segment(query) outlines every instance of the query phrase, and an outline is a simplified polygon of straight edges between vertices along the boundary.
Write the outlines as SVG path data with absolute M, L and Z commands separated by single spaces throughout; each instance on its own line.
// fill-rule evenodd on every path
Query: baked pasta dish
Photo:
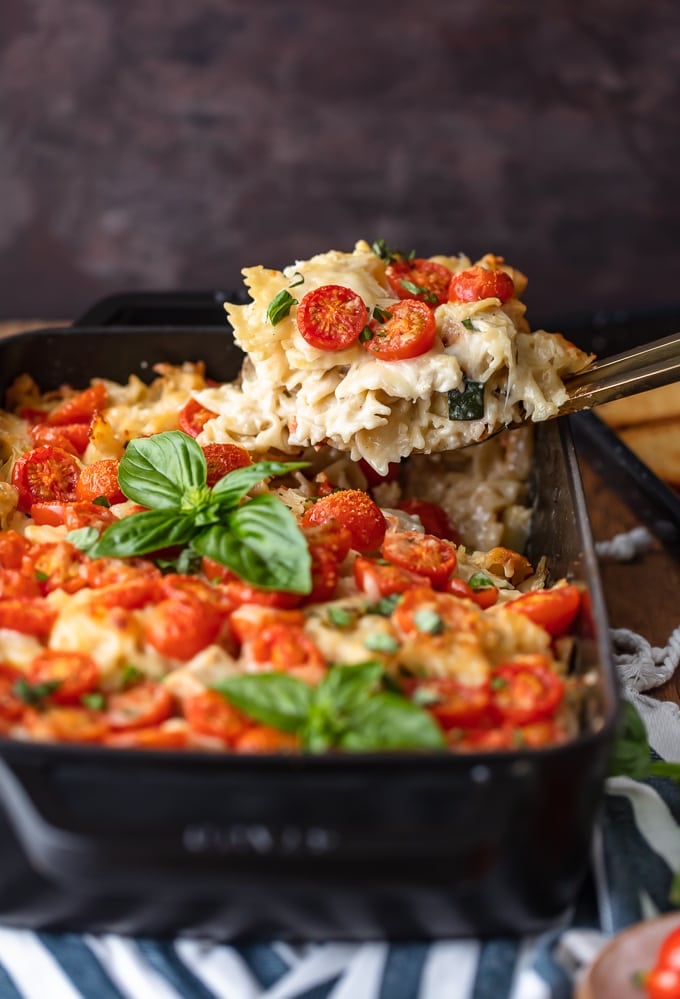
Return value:
M 211 383 L 200 362 L 157 365 L 149 385 L 133 375 L 124 385 L 102 378 L 45 392 L 27 373 L 14 381 L 0 416 L 0 732 L 10 737 L 146 748 L 183 748 L 234 753 L 411 750 L 475 751 L 550 746 L 575 736 L 583 682 L 568 673 L 582 591 L 563 579 L 548 587 L 547 567 L 522 555 L 531 515 L 527 484 L 533 454 L 530 427 L 458 451 L 494 421 L 522 412 L 535 421 L 553 414 L 563 390 L 561 377 L 589 360 L 556 334 L 529 333 L 518 298 L 524 279 L 493 256 L 473 266 L 461 258 L 407 259 L 359 243 L 352 254 L 328 253 L 284 271 L 247 270 L 253 303 L 228 309 L 238 343 L 248 354 L 236 382 Z

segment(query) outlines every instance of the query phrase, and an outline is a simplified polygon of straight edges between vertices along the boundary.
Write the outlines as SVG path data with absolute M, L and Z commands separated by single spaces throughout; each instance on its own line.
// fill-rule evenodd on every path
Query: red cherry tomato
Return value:
M 411 698 L 416 697 L 436 719 L 443 728 L 475 726 L 490 719 L 491 687 L 488 681 L 477 685 L 465 684 L 455 678 L 427 678 L 414 680 L 405 685 L 405 691 Z M 427 700 L 422 700 L 423 695 L 427 695 Z
M 386 534 L 382 548 L 383 557 L 388 561 L 419 576 L 427 578 L 435 587 L 445 582 L 456 568 L 457 562 L 456 547 L 451 543 L 438 537 L 413 531 L 400 531 Z
M 35 502 L 69 501 L 76 499 L 77 484 L 80 474 L 80 465 L 74 455 L 58 447 L 43 445 L 24 454 L 16 461 L 12 473 L 12 483 L 18 490 L 18 509 L 27 513 Z
M 315 548 L 322 548 L 331 553 L 335 560 L 340 563 L 345 559 L 351 549 L 352 539 L 350 530 L 338 520 L 330 519 L 320 524 L 312 525 L 303 525 L 303 532 L 311 552 Z
M 680 926 L 669 933 L 663 940 L 658 953 L 656 964 L 663 967 L 672 968 L 680 973 Z
M 153 581 L 158 581 L 161 577 L 161 572 L 152 562 L 141 558 L 118 559 L 114 558 L 100 558 L 91 561 L 84 566 L 88 585 L 93 588 L 105 587 L 118 584 L 127 585 L 135 580 L 142 578 L 147 578 Z
M 9 599 L 0 601 L 0 627 L 36 637 L 43 640 L 47 639 L 57 616 L 57 611 L 44 599 L 22 599 Z
M 466 302 L 474 302 L 489 298 L 497 298 L 503 303 L 513 297 L 515 292 L 514 284 L 510 276 L 503 271 L 492 271 L 480 266 L 473 266 L 454 274 L 451 280 L 448 295 L 449 301 Z
M 294 593 L 288 591 L 268 590 L 256 587 L 242 580 L 225 566 L 207 557 L 202 557 L 201 570 L 204 576 L 212 583 L 218 583 L 226 599 L 237 607 L 242 605 L 253 604 L 265 607 L 283 609 L 292 609 L 298 607 L 304 598 L 302 594 Z
M 215 737 L 229 744 L 248 727 L 249 723 L 245 717 L 216 690 L 205 690 L 184 699 L 182 706 L 183 712 L 191 729 L 199 734 Z
M 47 417 L 47 423 L 52 426 L 64 426 L 76 423 L 84 423 L 89 424 L 94 414 L 105 407 L 107 403 L 108 393 L 103 383 L 99 382 L 82 391 L 63 400 Z
M 206 423 L 217 416 L 216 412 L 211 411 L 197 402 L 194 398 L 190 398 L 183 408 L 179 411 L 178 422 L 179 428 L 188 435 L 195 438 L 201 433 Z
M 305 620 L 303 612 L 298 610 L 287 610 L 253 604 L 243 604 L 235 609 L 230 616 L 230 624 L 231 632 L 240 644 L 254 639 L 268 626 L 277 624 L 302 626 Z
M 459 599 L 434 590 L 428 586 L 416 586 L 407 591 L 392 613 L 391 620 L 400 634 L 406 637 L 418 635 L 422 638 L 428 632 L 423 632 L 422 624 L 423 618 L 422 611 L 432 612 L 440 619 L 444 633 L 448 630 L 461 631 L 475 631 L 479 624 L 478 612 Z M 432 633 L 431 638 L 435 640 L 440 636 Z
M 326 351 L 337 351 L 346 349 L 355 343 L 368 322 L 368 310 L 361 297 L 351 289 L 341 285 L 325 285 L 309 292 L 303 297 L 298 306 L 296 319 L 299 331 L 307 343 L 318 349 Z
M 0 720 L 5 722 L 17 720 L 24 712 L 27 705 L 15 694 L 15 685 L 23 676 L 22 672 L 7 664 L 0 662 Z
M 212 606 L 207 602 L 186 594 L 180 597 L 165 599 L 154 605 L 147 611 L 143 626 L 145 640 L 164 656 L 181 661 L 187 661 L 218 638 L 224 617 L 218 608 Z
M 25 713 L 23 721 L 34 739 L 71 743 L 99 743 L 107 736 L 108 728 L 104 715 L 100 712 L 90 710 L 83 707 L 70 705 L 49 707 L 45 710 L 39 711 L 30 710 Z
M 0 569 L 0 599 L 39 598 L 42 594 L 38 582 L 34 577 L 28 576 L 16 569 Z
M 102 530 L 118 520 L 113 513 L 104 506 L 86 501 L 77 501 L 69 503 L 37 503 L 32 505 L 30 509 L 30 516 L 37 525 L 44 525 L 57 526 L 64 524 L 69 531 L 92 526 L 98 529 Z
M 235 469 L 251 465 L 251 459 L 247 450 L 237 445 L 225 443 L 210 443 L 202 447 L 207 465 L 207 485 L 211 487 L 218 481 Z
M 77 651 L 70 651 L 51 649 L 44 649 L 34 657 L 29 666 L 28 677 L 32 684 L 54 683 L 59 684 L 49 696 L 50 701 L 57 704 L 70 704 L 77 703 L 83 695 L 92 691 L 97 687 L 100 679 L 100 671 L 98 665 L 90 655 Z
M 383 361 L 393 361 L 414 358 L 428 351 L 435 341 L 436 325 L 432 310 L 423 302 L 409 299 L 392 304 L 385 310 L 388 316 L 382 324 L 373 319 L 369 325 L 372 335 L 370 339 L 363 340 L 363 347 L 374 356 Z
M 496 604 L 499 596 L 499 592 L 495 585 L 474 590 L 463 580 L 454 576 L 452 576 L 445 581 L 441 587 L 442 591 L 457 597 L 471 600 L 483 610 Z
M 105 746 L 120 748 L 151 750 L 167 750 L 182 749 L 187 746 L 189 739 L 189 733 L 186 727 L 162 724 L 146 727 L 114 732 L 105 736 L 103 740 Z
M 313 525 L 323 524 L 330 520 L 336 520 L 343 524 L 350 532 L 352 549 L 364 553 L 377 550 L 385 537 L 386 525 L 385 518 L 377 504 L 362 490 L 346 489 L 321 497 L 305 513 L 302 520 L 303 528 Z
M 251 753 L 261 754 L 283 752 L 292 752 L 300 748 L 300 743 L 298 737 L 290 733 L 283 732 L 265 725 L 253 725 L 236 738 L 234 745 L 235 752 L 242 754 Z
M 438 504 L 424 499 L 411 498 L 402 500 L 397 504 L 397 508 L 413 516 L 418 516 L 426 533 L 434 536 L 452 541 L 456 544 L 460 544 L 460 536 L 452 524 L 446 511 Z
M 86 568 L 87 557 L 66 540 L 54 543 L 37 543 L 32 546 L 22 560 L 22 572 L 29 577 L 39 580 L 42 593 L 47 594 L 57 590 L 61 590 L 73 594 L 87 585 Z
M 30 548 L 30 544 L 27 539 L 16 531 L 11 529 L 9 530 L 0 531 L 0 567 L 10 569 L 20 569 L 22 564 L 23 557 Z
M 394 294 L 401 299 L 417 299 L 434 306 L 447 301 L 452 272 L 448 267 L 437 262 L 422 258 L 416 258 L 412 260 L 398 260 L 388 265 L 385 270 L 385 275 Z
M 120 730 L 146 727 L 159 724 L 171 716 L 173 709 L 173 699 L 168 689 L 161 684 L 153 681 L 145 681 L 127 689 L 110 695 L 106 707 L 106 719 L 111 729 Z
M 319 546 L 310 547 L 312 588 L 309 594 L 304 597 L 304 604 L 317 603 L 330 600 L 333 596 L 339 581 L 340 574 L 338 562 L 331 551 Z
M 112 504 L 125 502 L 126 498 L 120 487 L 118 480 L 118 471 L 120 460 L 113 458 L 97 461 L 83 468 L 76 486 L 76 498 L 85 501 L 92 501 L 100 497 L 104 497 Z
M 581 592 L 575 585 L 565 585 L 546 590 L 529 592 L 507 603 L 507 608 L 513 612 L 522 614 L 536 624 L 542 627 L 553 637 L 560 637 L 568 632 L 578 613 L 581 602 Z
M 357 557 L 353 563 L 354 580 L 359 591 L 373 601 L 395 594 L 403 593 L 415 585 L 421 585 L 426 582 L 423 578 L 395 565 L 382 563 L 365 557 Z
M 314 642 L 301 627 L 281 624 L 273 624 L 264 628 L 261 632 L 249 645 L 249 654 L 253 661 L 260 666 L 278 672 L 284 672 L 310 683 L 318 683 L 326 673 L 325 661 L 322 654 Z
M 45 424 L 37 424 L 31 427 L 30 435 L 35 446 L 46 445 L 54 445 L 79 456 L 83 454 L 89 442 L 89 423 L 74 423 L 61 426 L 52 426 Z
M 526 655 L 519 659 L 502 664 L 494 669 L 491 681 L 492 693 L 492 708 L 498 720 L 515 725 L 523 725 L 550 718 L 555 712 L 562 700 L 565 688 L 564 680 L 551 667 L 546 657 L 542 655 Z
M 673 967 L 657 966 L 645 975 L 643 983 L 646 999 L 680 999 L 680 971 Z

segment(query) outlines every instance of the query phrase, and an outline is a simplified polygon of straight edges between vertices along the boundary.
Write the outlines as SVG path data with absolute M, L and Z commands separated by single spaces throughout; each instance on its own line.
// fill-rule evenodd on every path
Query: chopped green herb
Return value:
M 96 505 L 101 506 L 105 508 L 110 508 L 111 504 L 109 500 L 106 496 L 102 495 L 95 498 L 92 502 Z
M 399 647 L 399 642 L 394 636 L 383 632 L 377 632 L 365 638 L 364 645 L 369 651 L 379 651 L 387 653 L 391 653 L 396 652 Z
M 133 665 L 129 664 L 122 669 L 120 680 L 121 689 L 126 689 L 138 683 L 144 679 L 145 675 L 142 671 Z
M 103 710 L 105 706 L 106 702 L 104 695 L 100 692 L 94 692 L 82 695 L 81 700 L 82 704 L 92 710 Z
M 352 622 L 353 618 L 352 614 L 343 608 L 337 607 L 329 607 L 327 613 L 329 621 L 335 626 L 341 628 L 348 627 Z
M 389 617 L 402 598 L 402 594 L 394 594 L 385 597 L 373 604 L 367 605 L 366 612 L 380 615 L 381 616 Z
M 31 705 L 39 705 L 56 690 L 58 689 L 61 683 L 60 681 L 54 681 L 32 684 L 23 678 L 19 678 L 14 684 L 12 689 L 15 696 L 25 703 Z
M 479 572 L 472 575 L 468 581 L 468 584 L 474 591 L 493 588 L 494 584 L 483 572 Z
M 453 389 L 448 392 L 448 401 L 449 419 L 454 420 L 469 421 L 484 418 L 484 383 L 465 379 L 463 391 Z
M 415 689 L 411 699 L 415 703 L 422 707 L 426 707 L 441 702 L 441 696 L 435 691 L 424 686 Z
M 504 677 L 498 676 L 494 676 L 490 681 L 490 686 L 495 690 L 500 690 L 507 686 L 507 681 Z
M 95 527 L 91 526 L 77 529 L 71 531 L 66 534 L 65 539 L 81 551 L 88 553 L 98 542 L 100 538 L 98 530 Z
M 387 263 L 392 263 L 397 260 L 402 259 L 403 255 L 400 251 L 392 249 L 388 247 L 385 240 L 381 238 L 374 241 L 371 245 L 372 251 L 379 257 Z
M 295 272 L 294 277 L 296 280 L 292 281 L 289 285 L 290 289 L 296 287 L 304 283 L 304 276 L 299 272 Z
M 291 308 L 297 301 L 285 288 L 274 297 L 267 309 L 267 316 L 273 327 L 289 315 Z
M 462 320 L 462 325 L 467 329 L 471 331 L 473 331 L 475 328 L 473 324 L 471 319 L 467 318 L 466 318 Z
M 364 327 L 359 336 L 359 341 L 363 343 L 372 340 L 374 335 L 370 327 L 368 325 Z
M 34 574 L 34 578 L 39 582 L 45 582 L 49 579 L 49 575 L 43 571 L 36 570 Z
M 420 286 L 409 280 L 405 279 L 401 279 L 400 283 L 409 293 L 420 296 L 424 302 L 435 303 L 438 301 L 436 294 L 424 287 Z
M 418 631 L 431 634 L 441 634 L 444 630 L 444 621 L 440 615 L 430 608 L 422 608 L 415 612 L 413 619 L 415 625 Z
M 388 310 L 384 310 L 377 306 L 375 306 L 373 310 L 373 316 L 378 322 L 383 323 L 392 318 L 393 313 Z

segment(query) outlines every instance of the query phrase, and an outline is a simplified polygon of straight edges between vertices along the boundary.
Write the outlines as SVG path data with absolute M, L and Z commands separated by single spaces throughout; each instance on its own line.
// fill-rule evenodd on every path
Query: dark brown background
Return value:
M 73 316 L 100 296 L 127 288 L 234 288 L 242 265 L 260 262 L 276 266 L 330 247 L 349 249 L 358 237 L 376 238 L 419 253 L 496 251 L 530 274 L 530 318 L 537 324 L 578 311 L 679 302 L 680 4 L 642 0 L 418 2 L 245 0 L 3 0 L 0 15 L 0 316 Z

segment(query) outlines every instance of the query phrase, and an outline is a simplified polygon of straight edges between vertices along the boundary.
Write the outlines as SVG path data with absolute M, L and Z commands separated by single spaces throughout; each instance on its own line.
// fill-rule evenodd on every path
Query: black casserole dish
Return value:
M 575 670 L 594 677 L 578 737 L 556 748 L 466 755 L 423 753 L 258 757 L 208 753 L 148 752 L 1 740 L 0 745 L 0 795 L 3 806 L 0 860 L 0 921 L 33 929 L 200 934 L 222 939 L 253 935 L 298 938 L 408 937 L 533 932 L 554 923 L 573 901 L 587 871 L 591 836 L 598 812 L 616 717 L 617 695 L 602 597 L 577 466 L 566 421 L 538 426 L 533 490 L 535 499 L 530 557 L 548 556 L 552 576 L 582 581 L 589 590 L 588 611 L 581 614 Z M 133 371 L 143 378 L 156 361 L 204 360 L 213 379 L 233 378 L 242 358 L 221 329 L 124 328 L 74 328 L 23 334 L 0 341 L 1 386 L 3 391 L 20 372 L 29 371 L 44 389 L 68 382 L 80 386 L 96 375 L 123 380 Z

